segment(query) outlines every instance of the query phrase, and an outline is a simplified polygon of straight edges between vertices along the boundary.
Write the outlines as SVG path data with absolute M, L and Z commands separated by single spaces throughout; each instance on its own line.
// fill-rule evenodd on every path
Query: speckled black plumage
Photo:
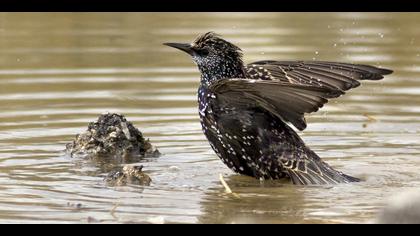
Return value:
M 342 183 L 358 181 L 358 179 L 344 174 L 331 168 L 328 164 L 322 161 L 319 156 L 308 148 L 303 141 L 291 127 L 291 124 L 301 131 L 306 128 L 304 113 L 315 112 L 325 104 L 329 99 L 341 96 L 345 91 L 360 85 L 359 80 L 378 80 L 392 71 L 371 66 L 319 61 L 261 61 L 243 65 L 241 49 L 215 34 L 210 32 L 200 36 L 191 44 L 181 44 L 171 43 L 165 44 L 180 49 L 190 54 L 201 72 L 201 81 L 198 91 L 198 102 L 200 119 L 203 131 L 213 149 L 220 158 L 229 168 L 238 173 L 264 179 L 277 179 L 287 177 L 295 184 L 323 184 Z

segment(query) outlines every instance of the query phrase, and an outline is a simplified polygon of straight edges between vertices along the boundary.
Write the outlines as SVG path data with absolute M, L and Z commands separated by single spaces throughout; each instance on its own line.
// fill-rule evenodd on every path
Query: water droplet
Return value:
M 169 171 L 178 171 L 181 169 L 177 166 L 171 166 L 167 169 L 169 169 Z

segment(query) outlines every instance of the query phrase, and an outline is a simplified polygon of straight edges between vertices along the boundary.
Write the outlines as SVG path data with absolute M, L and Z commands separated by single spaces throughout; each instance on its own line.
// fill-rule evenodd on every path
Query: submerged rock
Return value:
M 99 116 L 98 120 L 89 124 L 88 128 L 85 132 L 78 134 L 73 142 L 66 145 L 66 150 L 72 157 L 77 156 L 89 156 L 93 157 L 98 156 L 113 156 L 122 157 L 135 155 L 148 156 L 158 156 L 160 153 L 156 148 L 152 146 L 148 139 L 146 140 L 138 129 L 122 115 L 113 113 L 107 113 Z
M 105 177 L 105 181 L 110 185 L 117 186 L 123 186 L 128 184 L 145 185 L 150 185 L 151 181 L 152 181 L 150 177 L 142 171 L 143 167 L 142 165 L 126 165 L 120 170 L 115 170 L 111 172 Z
M 377 219 L 376 223 L 385 224 L 420 224 L 420 191 L 414 191 L 404 192 L 398 195 L 391 198 L 387 206 L 382 210 Z

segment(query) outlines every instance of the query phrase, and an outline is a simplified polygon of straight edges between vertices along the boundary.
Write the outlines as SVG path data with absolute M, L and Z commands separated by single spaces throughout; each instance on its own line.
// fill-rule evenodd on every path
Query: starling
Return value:
M 320 61 L 283 61 L 267 60 L 254 62 L 247 65 L 243 62 L 241 49 L 212 32 L 208 32 L 197 37 L 193 43 L 165 43 L 165 45 L 179 49 L 191 55 L 201 74 L 201 81 L 198 90 L 198 99 L 199 113 L 202 129 L 212 148 L 221 160 L 231 169 L 239 174 L 251 176 L 261 179 L 272 179 L 289 178 L 293 184 L 330 184 L 356 182 L 360 180 L 335 170 L 323 160 L 305 144 L 292 127 L 293 126 L 302 132 L 306 127 L 304 114 L 318 111 L 329 99 L 339 97 L 347 91 L 360 85 L 360 80 L 379 80 L 393 71 L 365 65 Z

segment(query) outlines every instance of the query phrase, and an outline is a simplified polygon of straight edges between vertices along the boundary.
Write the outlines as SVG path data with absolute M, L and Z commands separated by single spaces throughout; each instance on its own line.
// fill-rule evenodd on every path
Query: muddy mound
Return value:
M 66 150 L 72 157 L 79 156 L 83 157 L 88 156 L 115 156 L 120 157 L 141 155 L 139 156 L 158 156 L 159 152 L 156 148 L 152 146 L 148 139 L 146 140 L 138 129 L 122 115 L 113 113 L 101 114 L 97 121 L 89 123 L 88 128 L 85 132 L 78 134 L 73 142 L 66 145 Z
M 151 181 L 152 181 L 150 177 L 142 171 L 143 167 L 144 166 L 134 165 L 125 165 L 122 169 L 118 170 L 114 170 L 109 173 L 105 178 L 104 180 L 110 185 L 115 186 L 124 186 L 128 184 L 145 185 L 150 185 Z

